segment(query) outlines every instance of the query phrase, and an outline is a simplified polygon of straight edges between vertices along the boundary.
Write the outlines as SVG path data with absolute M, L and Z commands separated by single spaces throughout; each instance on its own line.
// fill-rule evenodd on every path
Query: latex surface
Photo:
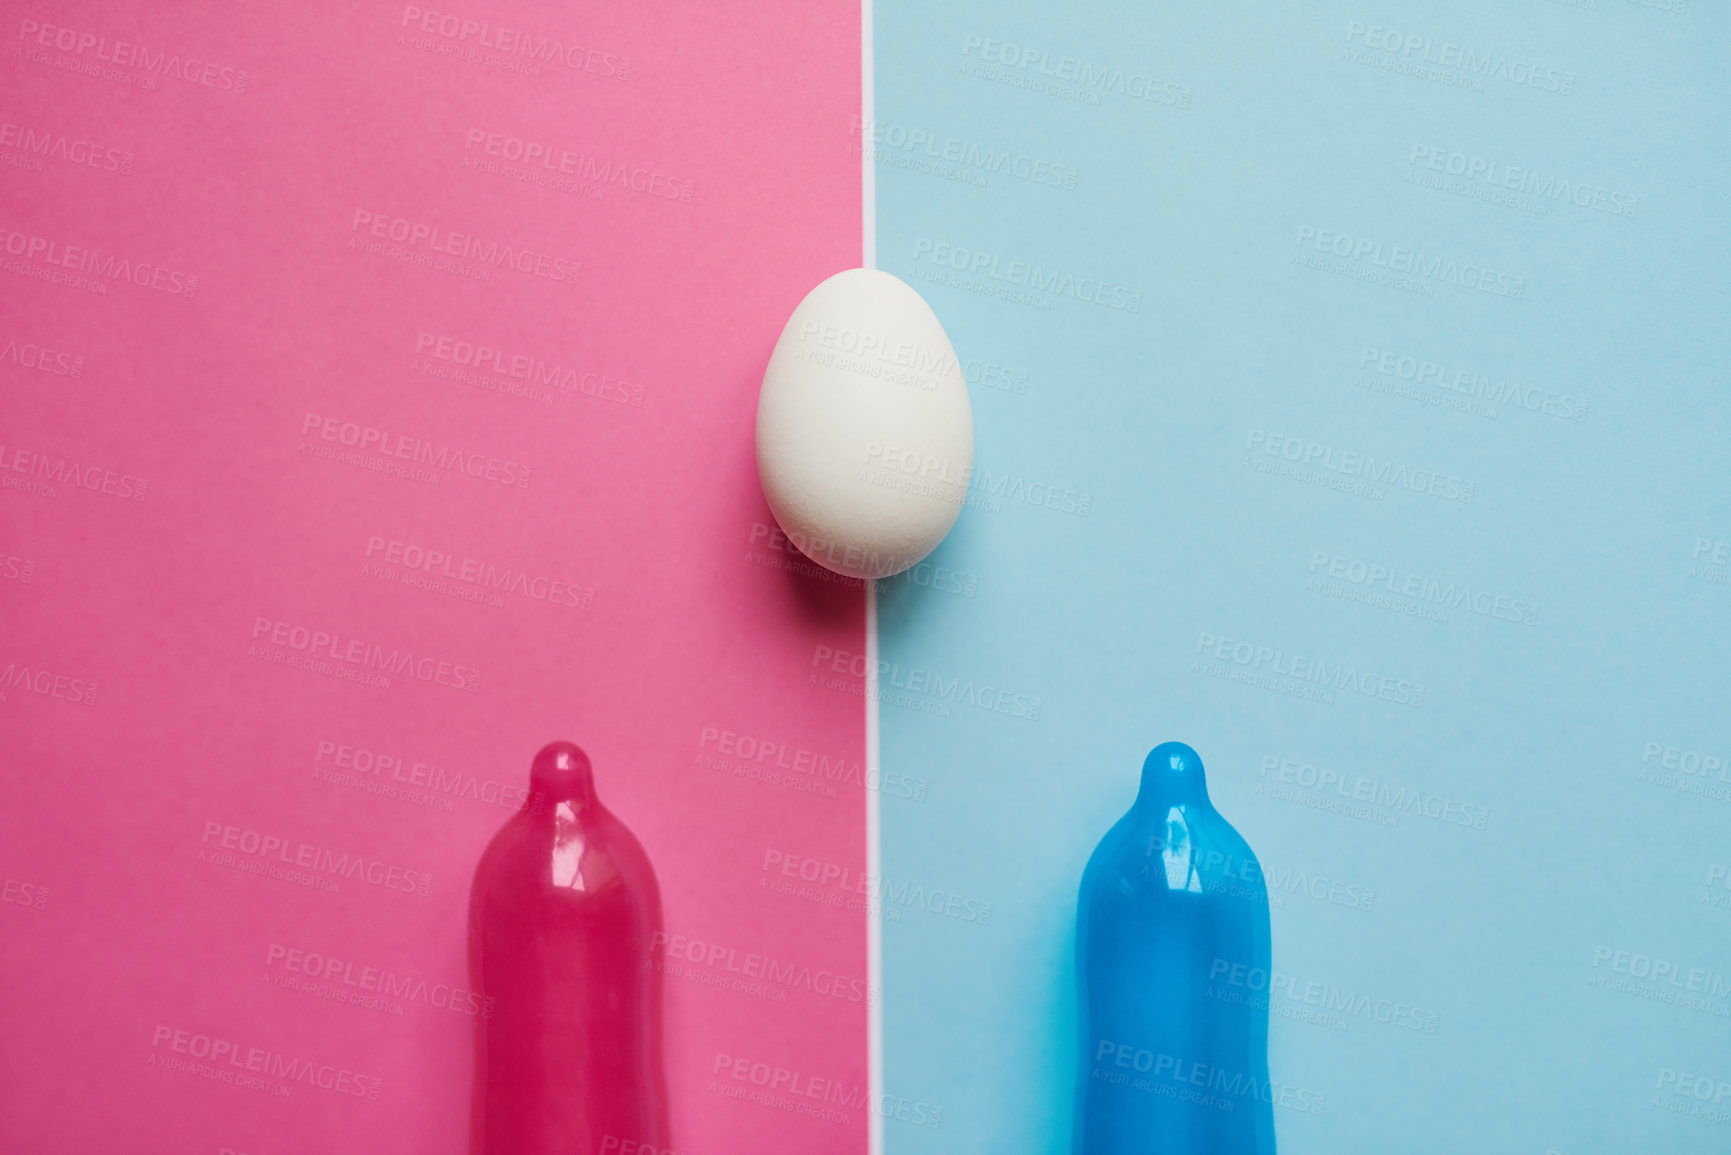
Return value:
M 1189 746 L 1171 741 L 1154 749 L 1145 762 L 1137 801 L 1100 842 L 1083 873 L 1078 914 L 1078 970 L 1081 987 L 1082 1058 L 1077 1096 L 1074 1151 L 1079 1155 L 1273 1155 L 1275 1144 L 1268 1071 L 1266 1002 L 1223 979 L 1235 965 L 1269 971 L 1270 920 L 1263 874 L 1247 843 L 1209 801 L 1201 759 Z
M 511 817 L 487 847 L 475 872 L 469 914 L 469 961 L 474 989 L 493 1001 L 492 1015 L 478 1020 L 471 1134 L 472 1155 L 594 1155 L 604 1150 L 665 1148 L 670 1144 L 661 1048 L 661 968 L 653 946 L 662 923 L 658 888 L 648 858 L 630 831 L 597 800 L 588 758 L 577 746 L 561 742 L 546 746 L 534 759 L 530 803 Z

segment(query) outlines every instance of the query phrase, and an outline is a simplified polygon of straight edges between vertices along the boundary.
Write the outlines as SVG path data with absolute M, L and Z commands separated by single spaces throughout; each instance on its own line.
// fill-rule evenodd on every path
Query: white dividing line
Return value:
M 873 1107 L 868 1113 L 869 1155 L 884 1155 L 884 1115 L 876 1106 L 884 1101 L 883 1058 L 883 985 L 881 905 L 867 911 L 868 991 L 877 990 L 878 998 L 867 1001 L 869 1090 Z M 878 647 L 876 582 L 866 582 L 866 658 L 868 666 L 865 697 L 866 719 L 866 782 L 882 784 L 879 760 Z M 880 814 L 880 789 L 866 789 L 866 850 L 868 878 L 881 879 Z
M 867 146 L 862 131 L 861 164 L 862 200 L 862 268 L 876 269 L 875 163 L 871 156 L 874 150 Z M 869 124 L 874 122 L 875 106 L 873 64 L 873 0 L 861 0 L 861 119 Z
M 867 991 L 878 991 L 878 998 L 867 1002 L 868 1058 L 868 1155 L 884 1155 L 884 1114 L 876 1106 L 884 1102 L 883 1053 L 883 982 L 881 914 L 867 910 Z M 865 582 L 867 666 L 865 704 L 866 783 L 881 783 L 878 687 L 878 626 L 876 582 Z M 875 167 L 871 149 L 861 147 L 862 268 L 876 268 Z M 861 119 L 871 124 L 875 113 L 874 85 L 873 0 L 861 0 Z M 868 788 L 865 792 L 866 814 L 866 866 L 868 878 L 881 878 L 880 814 L 880 790 Z

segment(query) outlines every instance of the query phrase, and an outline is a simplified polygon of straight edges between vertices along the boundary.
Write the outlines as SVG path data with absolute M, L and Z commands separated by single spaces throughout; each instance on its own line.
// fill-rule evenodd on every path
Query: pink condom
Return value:
M 665 1149 L 670 1142 L 661 1035 L 660 896 L 649 859 L 631 832 L 597 800 L 588 755 L 571 743 L 556 742 L 540 750 L 532 765 L 530 802 L 507 821 L 482 854 L 470 895 L 469 956 L 473 989 L 493 1001 L 491 1016 L 478 1020 L 471 1120 L 471 1155 L 595 1155 L 604 1151 Z

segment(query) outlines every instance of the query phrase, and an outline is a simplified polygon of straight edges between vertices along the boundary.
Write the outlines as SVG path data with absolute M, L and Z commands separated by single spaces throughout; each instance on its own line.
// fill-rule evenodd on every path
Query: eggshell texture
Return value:
M 832 276 L 813 289 L 794 310 L 771 354 L 759 397 L 756 430 L 757 461 L 763 489 L 782 531 L 812 560 L 836 572 L 859 578 L 883 578 L 910 568 L 932 551 L 952 527 L 967 495 L 973 464 L 973 422 L 965 379 L 946 332 L 924 299 L 901 279 L 879 270 L 853 269 Z

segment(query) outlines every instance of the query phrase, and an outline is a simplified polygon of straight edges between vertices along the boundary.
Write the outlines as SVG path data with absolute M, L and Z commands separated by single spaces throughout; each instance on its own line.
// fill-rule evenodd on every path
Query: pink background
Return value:
M 768 889 L 779 854 L 863 870 L 864 794 L 857 776 L 824 796 L 812 754 L 854 769 L 864 762 L 863 703 L 807 681 L 817 649 L 863 650 L 860 588 L 799 575 L 770 543 L 751 450 L 756 387 L 779 326 L 807 288 L 859 259 L 859 163 L 844 148 L 860 94 L 857 9 L 796 4 L 618 6 L 618 11 L 468 0 L 426 34 L 401 5 L 6 4 L 0 30 L 0 477 L 0 781 L 0 1018 L 0 1084 L 7 1151 L 457 1152 L 464 1144 L 472 1017 L 431 1004 L 467 986 L 463 956 L 468 880 L 481 847 L 508 815 L 491 788 L 525 785 L 533 751 L 562 736 L 591 752 L 603 800 L 638 834 L 659 873 L 668 932 L 715 945 L 666 981 L 675 1147 L 680 1153 L 857 1151 L 866 1143 L 862 1109 L 837 1122 L 723 1095 L 717 1057 L 766 1063 L 864 1095 L 865 921 L 834 883 L 822 903 Z M 488 281 L 367 251 L 357 211 L 544 255 L 542 274 L 582 264 L 574 284 L 476 260 Z M 350 1073 L 339 1089 L 294 1082 L 287 1096 L 172 1068 L 175 1030 Z M 260 620 L 412 653 L 432 680 L 391 673 L 388 688 L 292 666 Z M 641 185 L 529 183 L 464 165 L 492 132 L 625 167 Z M 571 372 L 543 401 L 425 371 L 444 336 Z M 249 832 L 363 858 L 383 884 L 311 870 L 337 891 L 245 870 Z M 372 967 L 426 993 L 377 1009 L 290 987 L 289 950 L 343 960 L 330 989 Z M 333 461 L 346 423 L 463 456 L 483 477 L 421 465 L 438 483 L 378 471 L 380 453 Z M 449 588 L 476 594 L 463 560 L 532 579 L 481 601 L 402 583 L 410 558 L 373 539 L 450 555 Z M 501 69 L 500 26 L 582 46 L 585 68 Z M 401 759 L 352 774 L 371 791 L 328 778 L 343 744 Z M 748 956 L 771 956 L 798 978 L 729 989 Z M 158 289 L 104 273 L 109 255 L 165 270 Z M 758 769 L 783 761 L 785 781 L 736 774 L 741 749 Z M 407 783 L 417 761 L 439 767 L 443 783 Z

